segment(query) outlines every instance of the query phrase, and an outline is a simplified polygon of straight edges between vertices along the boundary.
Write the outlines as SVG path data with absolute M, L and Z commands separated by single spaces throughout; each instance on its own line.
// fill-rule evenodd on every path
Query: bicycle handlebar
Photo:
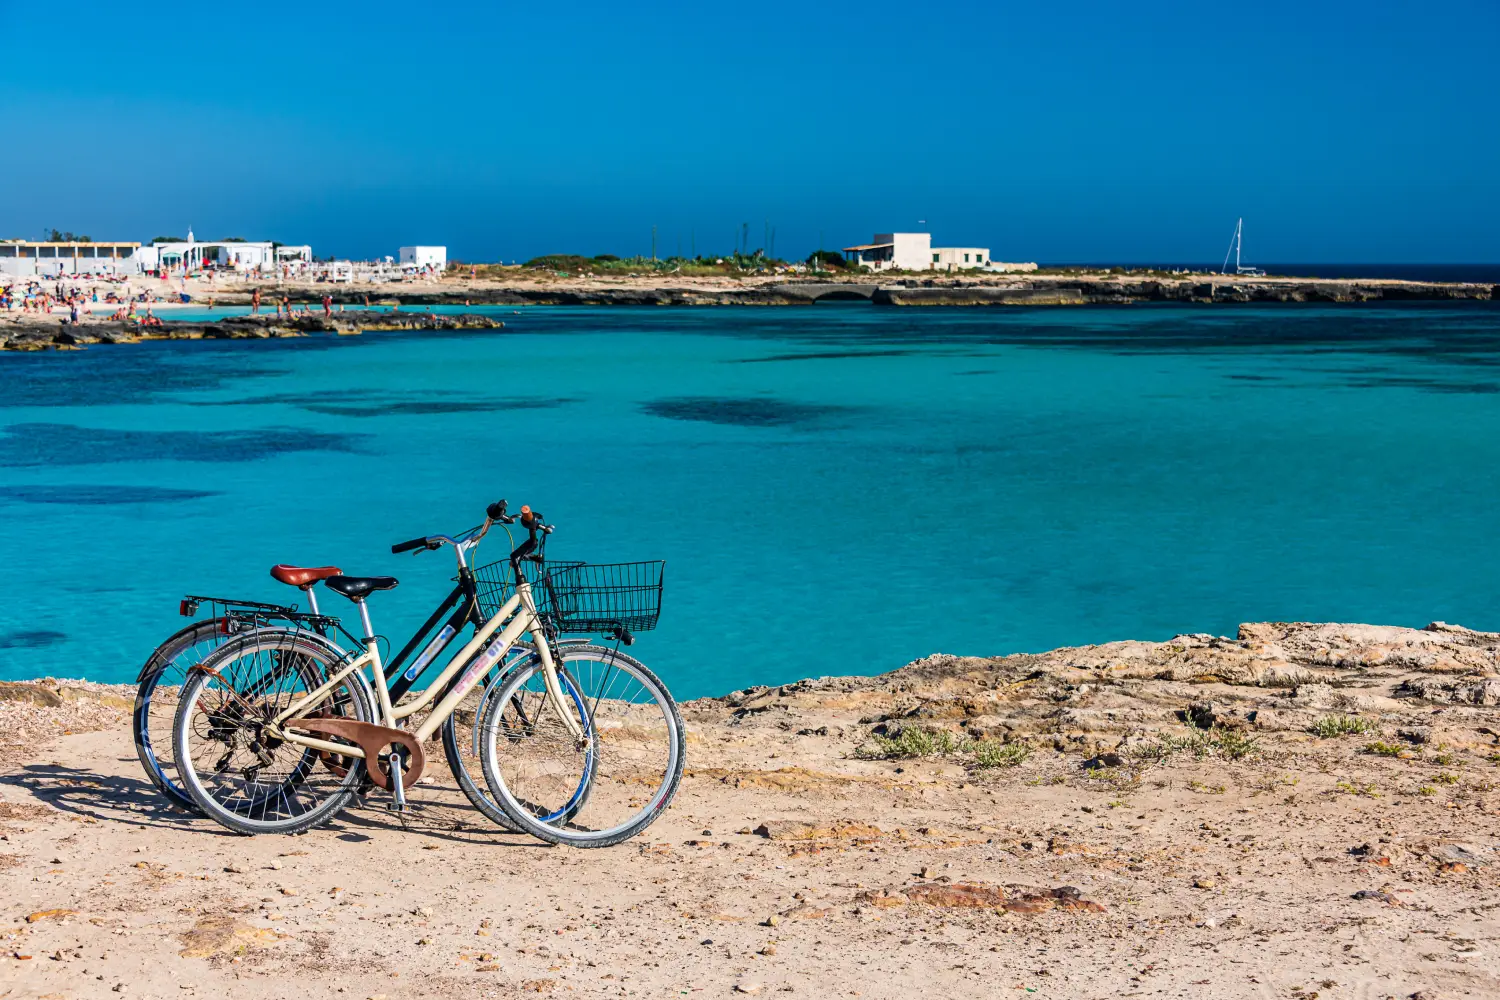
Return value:
M 514 559 L 518 553 L 523 555 L 535 547 L 538 534 L 546 535 L 553 532 L 555 526 L 544 523 L 544 516 L 539 512 L 535 512 L 528 506 L 523 505 L 519 515 L 509 515 L 507 501 L 503 499 L 487 505 L 485 523 L 454 538 L 444 535 L 424 536 L 393 545 L 390 549 L 394 555 L 410 551 L 435 550 L 445 544 L 476 543 L 483 538 L 493 523 L 515 524 L 517 520 L 529 531 L 529 540 L 511 554 Z

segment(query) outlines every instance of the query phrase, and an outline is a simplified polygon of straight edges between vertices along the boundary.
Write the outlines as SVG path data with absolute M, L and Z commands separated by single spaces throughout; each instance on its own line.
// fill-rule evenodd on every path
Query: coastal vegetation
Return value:
M 1312 726 L 1310 731 L 1321 739 L 1337 738 L 1346 735 L 1358 735 L 1373 732 L 1377 727 L 1371 721 L 1357 716 L 1337 715 L 1320 717 Z
M 944 729 L 922 726 L 906 726 L 893 735 L 873 733 L 868 742 L 856 749 L 856 756 L 866 759 L 889 760 L 922 759 L 937 757 L 953 757 L 966 758 L 969 765 L 977 769 L 1015 767 L 1025 762 L 1032 753 L 1031 745 L 1021 741 L 1005 742 L 995 739 L 972 739 Z
M 622 278 L 674 274 L 699 277 L 727 276 L 731 277 L 770 273 L 788 266 L 787 262 L 767 255 L 760 249 L 750 253 L 732 253 L 723 255 L 675 256 L 653 258 L 640 255 L 625 257 L 607 253 L 589 257 L 577 254 L 551 254 L 532 258 L 519 267 L 498 265 L 473 265 L 476 276 L 502 277 L 508 272 L 544 272 L 559 277 L 593 276 Z

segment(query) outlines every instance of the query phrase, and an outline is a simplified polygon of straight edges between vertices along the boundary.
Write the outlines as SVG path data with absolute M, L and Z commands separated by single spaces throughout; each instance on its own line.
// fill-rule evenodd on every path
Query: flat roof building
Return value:
M 81 241 L 65 242 L 12 240 L 0 242 L 0 274 L 16 277 L 40 277 L 53 278 L 65 275 L 113 275 L 136 272 L 135 255 L 140 247 L 138 242 Z
M 987 267 L 991 262 L 989 248 L 973 247 L 939 248 L 931 246 L 931 233 L 889 233 L 874 235 L 872 243 L 843 248 L 852 264 L 867 267 L 876 271 L 894 269 L 918 271 L 923 270 L 952 270 Z
M 447 263 L 446 246 L 404 246 L 399 248 L 399 263 L 402 268 L 422 268 L 430 266 L 437 271 L 442 271 L 446 269 Z
M 138 271 L 191 272 L 209 267 L 237 271 L 272 271 L 286 263 L 311 262 L 312 255 L 310 246 L 296 246 L 278 245 L 270 241 L 227 240 L 199 242 L 190 230 L 186 241 L 157 242 L 141 249 L 138 255 Z

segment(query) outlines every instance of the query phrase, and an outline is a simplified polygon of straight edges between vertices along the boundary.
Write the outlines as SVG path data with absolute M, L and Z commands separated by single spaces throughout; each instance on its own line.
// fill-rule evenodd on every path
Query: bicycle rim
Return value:
M 604 847 L 629 838 L 648 826 L 673 799 L 683 768 L 682 721 L 667 688 L 640 662 L 606 647 L 561 649 L 566 707 L 584 731 L 584 738 L 576 741 L 545 696 L 540 662 L 534 657 L 508 675 L 488 706 L 481 727 L 481 752 L 487 782 L 496 802 L 523 830 L 547 841 L 581 847 Z
M 174 741 L 181 779 L 196 802 L 207 814 L 229 828 L 246 833 L 299 833 L 329 820 L 348 803 L 363 776 L 363 761 L 356 757 L 314 750 L 275 737 L 265 729 L 267 721 L 320 685 L 333 666 L 331 652 L 290 632 L 255 633 L 214 653 L 188 683 L 175 721 Z M 373 711 L 362 680 L 351 674 L 307 715 L 371 721 Z M 338 743 L 338 737 L 319 736 Z
M 147 776 L 158 790 L 175 806 L 197 812 L 199 808 L 178 778 L 172 742 L 173 724 L 181 691 L 188 678 L 188 671 L 217 649 L 229 637 L 222 631 L 222 619 L 209 619 L 186 626 L 160 645 L 142 669 L 132 716 L 133 735 L 138 757 Z
M 444 751 L 455 780 L 472 805 L 487 818 L 510 832 L 524 832 L 491 797 L 483 770 L 480 735 L 482 718 L 490 700 L 498 691 L 510 668 L 522 659 L 518 656 L 493 669 L 489 677 L 463 700 L 441 727 Z M 565 687 L 570 681 L 565 671 L 563 677 Z M 511 716 L 521 706 L 512 706 Z

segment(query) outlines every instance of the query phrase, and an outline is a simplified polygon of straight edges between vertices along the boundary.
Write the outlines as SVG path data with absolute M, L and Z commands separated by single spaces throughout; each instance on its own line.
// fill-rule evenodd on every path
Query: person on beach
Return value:
M 290 301 L 289 294 L 283 293 L 280 304 L 285 313 L 286 319 L 291 319 L 293 314 L 292 306 Z
M 330 295 L 326 291 L 322 299 L 322 304 L 325 317 L 331 317 L 332 311 L 332 300 Z
M 261 303 L 261 293 L 259 287 L 253 290 L 251 298 L 251 315 L 258 315 Z

